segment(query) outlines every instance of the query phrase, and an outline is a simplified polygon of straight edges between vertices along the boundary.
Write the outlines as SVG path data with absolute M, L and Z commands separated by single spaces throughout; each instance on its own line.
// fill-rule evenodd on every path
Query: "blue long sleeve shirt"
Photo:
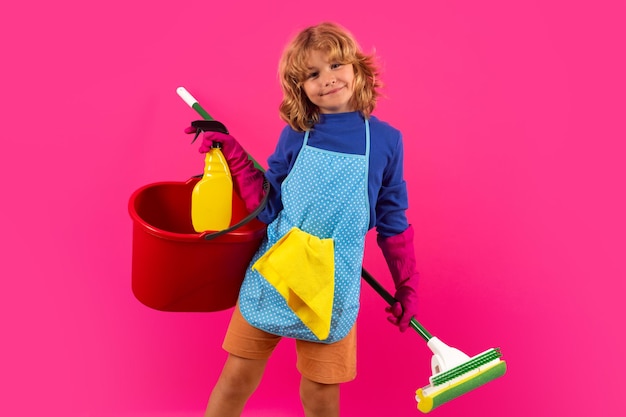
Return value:
M 403 175 L 403 145 L 401 132 L 382 120 L 370 115 L 370 151 L 368 189 L 370 212 L 369 230 L 376 227 L 377 232 L 384 237 L 394 236 L 406 230 L 408 223 L 405 212 L 408 206 L 407 188 Z M 335 114 L 322 114 L 320 120 L 309 133 L 308 145 L 325 150 L 354 154 L 365 154 L 365 124 L 363 116 L 359 111 Z M 268 168 L 265 175 L 271 186 L 267 204 L 264 210 L 258 216 L 259 220 L 267 224 L 271 223 L 282 209 L 281 185 L 293 167 L 304 140 L 304 133 L 293 130 L 290 126 L 286 126 L 281 133 L 274 152 L 268 159 Z

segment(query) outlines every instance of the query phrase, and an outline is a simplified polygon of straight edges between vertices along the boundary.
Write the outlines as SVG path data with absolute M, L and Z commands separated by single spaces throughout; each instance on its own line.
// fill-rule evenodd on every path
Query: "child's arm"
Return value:
M 392 276 L 396 288 L 395 297 L 398 302 L 386 309 L 390 314 L 389 321 L 399 326 L 400 331 L 404 332 L 409 326 L 411 318 L 416 315 L 418 302 L 417 297 L 417 288 L 419 276 L 416 270 L 416 265 L 413 241 L 413 227 L 410 225 L 405 231 L 397 235 L 387 237 L 377 236 L 377 242 L 382 251 Z

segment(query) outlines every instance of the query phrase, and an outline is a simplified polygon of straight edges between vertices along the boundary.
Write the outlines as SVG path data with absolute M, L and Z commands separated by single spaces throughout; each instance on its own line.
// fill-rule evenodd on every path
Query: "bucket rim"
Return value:
M 236 229 L 230 230 L 226 233 L 220 233 L 221 231 L 209 231 L 190 233 L 180 233 L 168 231 L 154 226 L 145 221 L 137 212 L 135 205 L 137 198 L 144 190 L 158 186 L 176 184 L 174 185 L 188 184 L 193 181 L 197 181 L 197 177 L 192 177 L 185 181 L 160 181 L 147 184 L 140 187 L 132 193 L 128 203 L 128 209 L 131 219 L 152 235 L 170 240 L 185 241 L 191 242 L 200 240 L 202 241 L 221 240 L 225 241 L 234 240 L 240 241 L 240 238 L 255 238 L 265 231 L 266 225 L 259 221 L 259 227 L 248 231 L 243 231 L 239 229 L 244 225 L 240 224 Z M 215 237 L 209 237 L 215 234 Z

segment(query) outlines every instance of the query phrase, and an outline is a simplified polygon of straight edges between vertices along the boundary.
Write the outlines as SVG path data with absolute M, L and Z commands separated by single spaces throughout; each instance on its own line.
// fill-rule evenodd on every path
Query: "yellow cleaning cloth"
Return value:
M 334 247 L 332 239 L 321 239 L 294 227 L 278 241 L 261 257 L 253 264 L 252 268 L 258 271 L 284 298 L 291 309 L 313 333 L 319 340 L 324 340 L 329 336 L 331 321 L 334 292 Z

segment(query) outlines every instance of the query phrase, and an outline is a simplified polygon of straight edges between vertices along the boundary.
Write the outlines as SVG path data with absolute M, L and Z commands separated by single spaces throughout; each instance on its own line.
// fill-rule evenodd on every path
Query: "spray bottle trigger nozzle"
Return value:
M 224 124 L 218 121 L 214 120 L 196 120 L 191 123 L 192 127 L 196 128 L 196 133 L 191 143 L 192 145 L 198 137 L 202 132 L 211 131 L 220 132 L 225 134 L 229 134 L 228 130 Z

